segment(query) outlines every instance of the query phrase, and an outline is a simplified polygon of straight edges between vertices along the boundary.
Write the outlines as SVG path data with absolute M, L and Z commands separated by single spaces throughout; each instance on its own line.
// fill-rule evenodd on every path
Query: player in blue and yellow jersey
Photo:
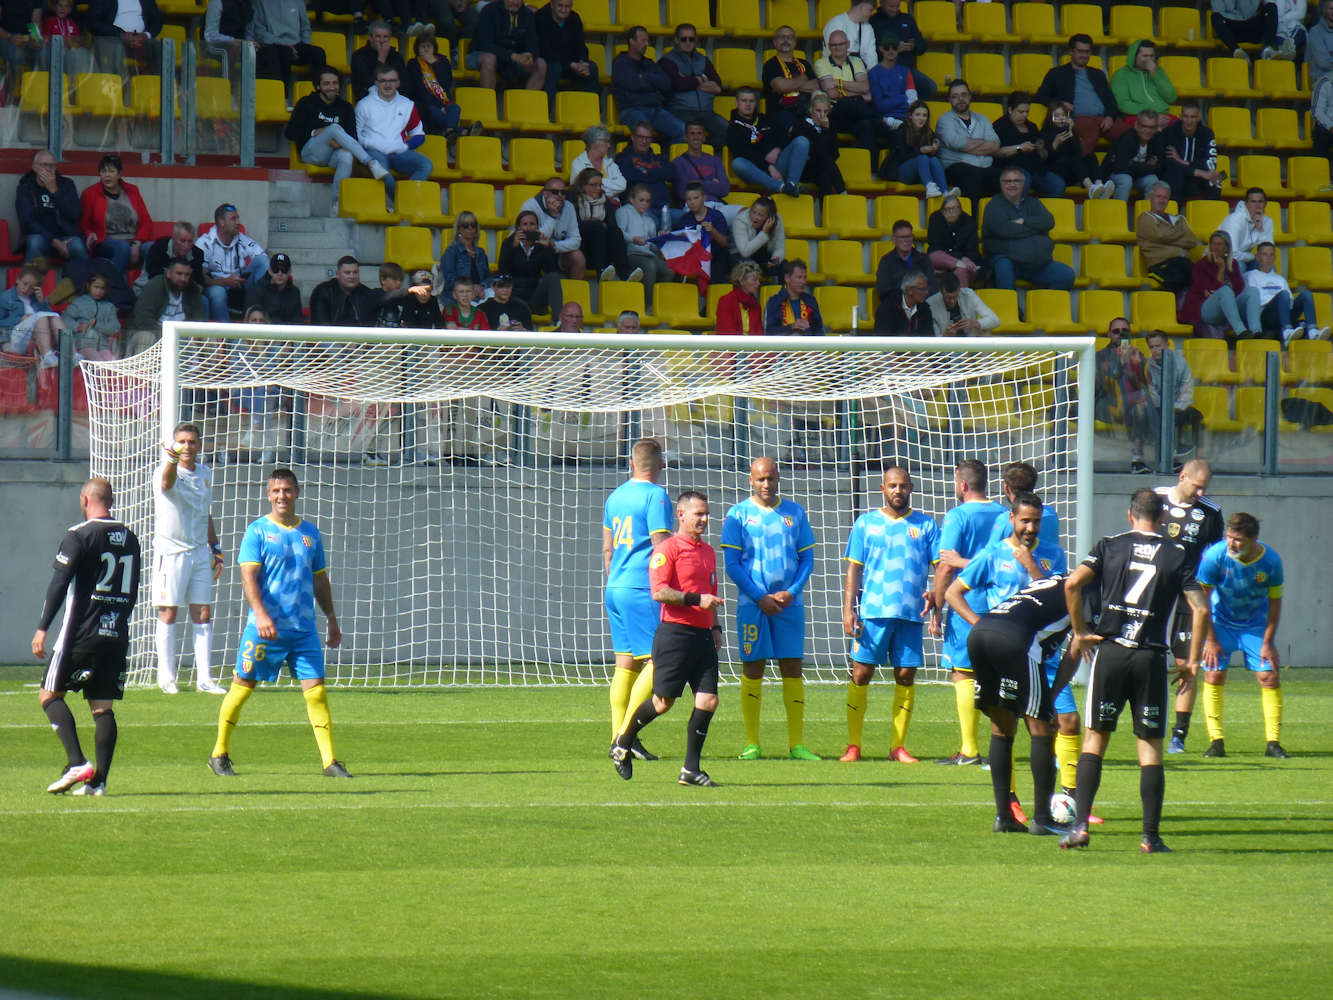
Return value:
M 988 471 L 983 462 L 965 458 L 955 468 L 955 486 L 958 505 L 946 513 L 942 524 L 940 562 L 935 578 L 935 598 L 937 606 L 945 611 L 942 664 L 951 670 L 961 733 L 960 749 L 951 757 L 937 762 L 952 764 L 980 764 L 977 735 L 980 713 L 974 706 L 973 680 L 967 655 L 965 630 L 960 632 L 958 616 L 946 613 L 945 594 L 954 577 L 990 542 L 992 531 L 997 521 L 1006 521 L 1010 511 L 987 497 Z
M 220 710 L 218 739 L 208 763 L 216 775 L 234 776 L 228 747 L 242 707 L 259 681 L 274 682 L 285 662 L 290 675 L 300 682 L 326 777 L 352 777 L 335 757 L 331 733 L 331 719 L 324 685 L 325 661 L 317 630 L 315 603 L 326 613 L 327 647 L 337 648 L 343 640 L 334 608 L 322 538 L 318 528 L 296 513 L 300 490 L 296 475 L 288 469 L 275 469 L 266 486 L 271 512 L 249 525 L 238 550 L 244 596 L 250 608 L 231 685 Z
M 894 466 L 886 470 L 880 488 L 886 505 L 857 518 L 844 555 L 848 565 L 844 586 L 843 623 L 845 633 L 852 637 L 850 656 L 850 680 L 847 697 L 849 741 L 842 762 L 861 760 L 862 730 L 870 682 L 877 665 L 889 664 L 894 668 L 893 735 L 889 759 L 904 763 L 918 762 L 905 748 L 905 737 L 914 703 L 915 670 L 923 665 L 923 619 L 929 616 L 932 635 L 939 635 L 939 614 L 934 593 L 928 585 L 931 568 L 939 559 L 940 528 L 932 518 L 911 508 L 912 478 L 905 468 Z
M 1035 493 L 1038 479 L 1038 471 L 1030 464 L 1022 461 L 1009 463 L 1003 471 L 1001 485 L 1005 503 L 1012 506 L 1020 493 Z M 1040 536 L 1040 541 L 1061 547 L 1060 522 L 1057 510 L 1052 505 L 1043 503 Z M 1012 532 L 1008 519 L 996 519 L 988 542 L 993 543 L 1010 536 Z
M 752 462 L 749 479 L 753 495 L 730 508 L 724 522 L 721 541 L 728 576 L 738 588 L 737 629 L 738 652 L 742 663 L 741 694 L 747 745 L 739 757 L 744 760 L 760 759 L 759 730 L 763 676 L 767 659 L 776 659 L 782 680 L 789 735 L 789 758 L 804 760 L 821 759 L 803 745 L 804 692 L 802 670 L 805 635 L 805 619 L 802 592 L 813 571 L 815 538 L 804 508 L 779 496 L 780 476 L 776 461 L 764 456 Z
M 1212 758 L 1225 757 L 1222 726 L 1223 692 L 1229 660 L 1237 648 L 1243 653 L 1246 667 L 1253 672 L 1260 687 L 1267 742 L 1264 755 L 1285 760 L 1290 756 L 1279 744 L 1283 701 L 1278 672 L 1280 668 L 1275 638 L 1282 607 L 1283 567 L 1279 553 L 1258 541 L 1259 521 L 1249 513 L 1235 512 L 1226 520 L 1225 539 L 1210 546 L 1202 555 L 1196 578 L 1211 602 L 1212 630 L 1203 647 L 1205 719 L 1211 743 L 1203 756 Z
M 629 706 L 640 704 L 652 691 L 652 645 L 660 618 L 660 606 L 653 600 L 649 586 L 649 561 L 655 546 L 670 536 L 674 523 L 673 510 L 667 491 L 656 483 L 664 467 L 660 444 L 649 439 L 637 441 L 631 451 L 632 478 L 613 491 L 604 505 L 603 562 L 607 579 L 604 600 L 610 625 L 616 664 L 610 688 L 612 740 L 622 731 Z M 637 740 L 631 750 L 639 760 L 656 760 Z

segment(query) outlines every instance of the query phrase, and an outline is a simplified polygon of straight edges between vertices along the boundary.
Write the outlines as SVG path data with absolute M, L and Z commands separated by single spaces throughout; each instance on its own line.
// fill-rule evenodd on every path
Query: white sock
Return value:
M 175 627 L 158 620 L 156 624 L 155 642 L 158 661 L 158 682 L 161 687 L 175 681 Z
M 211 668 L 211 650 L 212 628 L 211 623 L 202 624 L 194 623 L 193 627 L 194 653 L 196 672 L 196 684 L 212 683 Z

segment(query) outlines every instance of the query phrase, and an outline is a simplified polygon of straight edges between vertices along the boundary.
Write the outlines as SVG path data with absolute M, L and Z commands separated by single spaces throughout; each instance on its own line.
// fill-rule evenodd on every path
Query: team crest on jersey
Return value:
M 1255 574 L 1254 580 L 1258 584 L 1264 584 L 1267 579 L 1267 573 L 1259 572 Z
M 1179 536 L 1181 528 L 1179 524 L 1173 522 L 1167 525 L 1167 532 L 1168 536 L 1174 538 Z
M 650 560 L 650 568 L 659 568 L 665 565 L 666 561 L 665 555 L 661 553 L 655 553 Z
M 751 653 L 752 649 L 752 644 L 749 642 L 743 642 L 743 652 L 747 655 Z
M 1050 559 L 1043 558 L 1039 560 L 1039 564 L 1044 572 L 1050 572 L 1052 568 L 1052 564 Z
M 910 539 L 915 540 L 919 538 L 920 534 L 920 528 L 912 526 L 907 529 L 907 533 Z
M 303 534 L 302 539 L 305 547 L 310 548 L 313 546 L 313 542 L 309 536 L 304 536 Z
M 1196 507 L 1191 510 L 1191 517 L 1196 521 L 1200 521 L 1204 518 L 1204 513 Z
M 99 623 L 98 634 L 102 636 L 113 637 L 117 636 L 117 630 L 118 614 L 114 613 L 102 615 Z
M 783 515 L 782 519 L 786 527 L 790 528 L 794 526 L 794 517 L 787 515 Z

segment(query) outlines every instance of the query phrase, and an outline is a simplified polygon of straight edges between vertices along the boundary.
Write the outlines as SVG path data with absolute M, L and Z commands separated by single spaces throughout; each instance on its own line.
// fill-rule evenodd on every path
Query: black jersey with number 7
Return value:
M 1176 601 L 1185 590 L 1200 590 L 1189 554 L 1183 546 L 1153 533 L 1130 531 L 1101 539 L 1082 562 L 1101 580 L 1103 610 L 1095 631 L 1099 635 L 1131 648 L 1168 649 L 1167 634 Z

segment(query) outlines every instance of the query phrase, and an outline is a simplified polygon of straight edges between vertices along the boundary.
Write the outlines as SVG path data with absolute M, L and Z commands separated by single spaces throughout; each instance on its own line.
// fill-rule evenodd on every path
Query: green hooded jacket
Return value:
M 1137 40 L 1129 46 L 1125 59 L 1126 64 L 1115 72 L 1110 81 L 1111 90 L 1123 115 L 1136 115 L 1147 108 L 1164 114 L 1177 98 L 1176 90 L 1159 61 L 1156 73 L 1151 76 L 1135 67 L 1139 47 L 1145 44 L 1145 40 Z

